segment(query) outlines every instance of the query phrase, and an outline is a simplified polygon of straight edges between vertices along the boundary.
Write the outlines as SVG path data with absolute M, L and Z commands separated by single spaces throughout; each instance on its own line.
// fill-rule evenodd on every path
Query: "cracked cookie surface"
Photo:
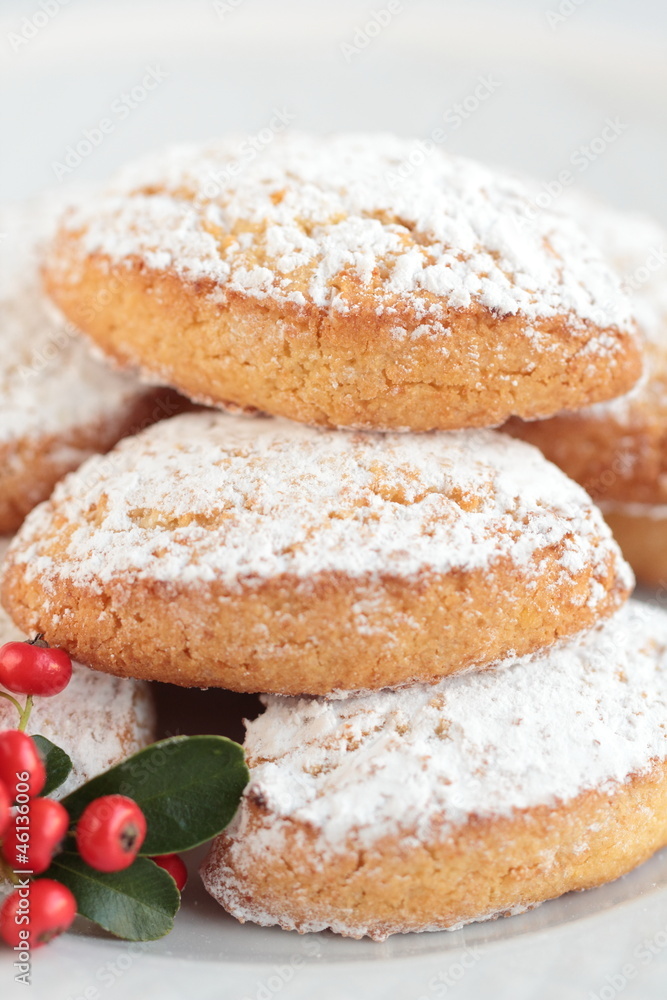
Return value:
M 92 458 L 29 517 L 10 549 L 3 584 L 3 601 L 23 629 L 38 629 L 85 663 L 109 672 L 195 686 L 219 686 L 241 691 L 320 694 L 433 680 L 460 669 L 491 663 L 511 652 L 528 653 L 595 624 L 626 601 L 633 579 L 602 518 L 585 493 L 531 447 L 493 431 L 444 432 L 415 435 L 332 431 L 269 418 L 248 419 L 210 411 L 176 417 L 121 443 L 108 456 Z
M 587 634 L 530 657 L 506 660 L 495 670 L 449 678 L 434 687 L 418 685 L 396 692 L 377 692 L 344 700 L 265 698 L 266 711 L 248 725 L 245 746 L 251 777 L 234 822 L 214 843 L 201 870 L 206 889 L 237 919 L 309 933 L 330 929 L 347 936 L 383 939 L 390 934 L 443 929 L 520 911 L 571 890 L 590 888 L 622 875 L 667 844 L 667 614 L 632 600 L 612 618 Z
M 180 147 L 123 171 L 105 195 L 67 215 L 46 266 L 46 286 L 61 309 L 111 357 L 202 402 L 256 409 L 310 423 L 336 427 L 425 430 L 497 425 L 513 414 L 532 418 L 610 398 L 630 388 L 640 374 L 640 360 L 629 305 L 613 273 L 571 219 L 549 210 L 529 219 L 530 198 L 521 181 L 436 150 L 418 168 L 399 176 L 413 149 L 411 141 L 385 135 L 312 136 L 285 134 L 251 162 L 238 164 L 237 139 L 230 138 L 198 147 Z

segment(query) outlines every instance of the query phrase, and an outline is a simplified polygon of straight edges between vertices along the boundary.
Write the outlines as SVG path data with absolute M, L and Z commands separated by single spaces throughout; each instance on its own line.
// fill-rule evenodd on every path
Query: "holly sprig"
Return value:
M 75 789 L 59 801 L 69 817 L 68 831 L 47 869 L 31 880 L 55 886 L 53 895 L 71 893 L 78 913 L 119 938 L 135 941 L 154 940 L 170 933 L 182 898 L 174 877 L 153 859 L 176 855 L 203 844 L 221 833 L 234 817 L 249 776 L 242 747 L 228 738 L 216 735 L 190 736 L 176 735 L 146 747 Z M 109 796 L 121 796 L 134 802 L 145 818 L 146 835 L 129 865 L 121 870 L 101 871 L 83 859 L 77 834 L 83 814 Z M 38 796 L 49 797 L 63 785 L 73 768 L 67 752 L 42 735 L 31 737 L 45 771 L 44 784 Z M 9 864 L 6 855 L 0 864 L 4 876 L 15 882 L 24 877 L 21 864 Z M 30 716 L 31 693 L 24 707 L 4 692 L 0 693 L 16 704 L 20 717 L 20 730 L 24 732 Z M 0 682 L 2 678 L 2 648 L 0 652 Z M 13 934 L 2 933 L 10 944 Z M 55 934 L 65 928 L 53 926 Z M 36 932 L 37 943 L 43 943 Z
M 147 835 L 137 858 L 128 869 L 104 874 L 87 865 L 78 854 L 74 838 L 68 838 L 63 852 L 56 857 L 45 875 L 67 886 L 76 897 L 79 913 L 115 935 L 128 940 L 152 940 L 168 934 L 180 904 L 180 896 L 171 875 L 151 861 L 151 857 L 185 852 L 210 840 L 224 830 L 234 816 L 249 776 L 242 747 L 223 736 L 175 736 L 153 744 L 84 784 L 61 800 L 74 826 L 87 805 L 104 795 L 121 794 L 135 801 L 147 820 Z

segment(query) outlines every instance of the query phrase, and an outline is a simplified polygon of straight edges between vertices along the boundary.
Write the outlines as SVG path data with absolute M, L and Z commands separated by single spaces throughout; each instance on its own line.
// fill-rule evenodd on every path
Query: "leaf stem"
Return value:
M 19 726 L 19 731 L 25 731 L 27 725 L 31 714 L 33 703 L 33 695 L 28 695 L 24 708 L 21 712 Z
M 29 694 L 23 707 L 19 701 L 5 691 L 0 691 L 0 697 L 10 702 L 16 709 L 19 714 L 19 721 L 18 730 L 25 731 L 27 725 L 31 714 L 33 703 L 33 696 Z
M 3 691 L 0 691 L 0 697 L 10 702 L 15 707 L 19 714 L 19 728 L 22 728 L 20 724 L 21 720 L 23 719 L 24 709 L 18 701 L 18 700 L 13 697 L 9 694 Z

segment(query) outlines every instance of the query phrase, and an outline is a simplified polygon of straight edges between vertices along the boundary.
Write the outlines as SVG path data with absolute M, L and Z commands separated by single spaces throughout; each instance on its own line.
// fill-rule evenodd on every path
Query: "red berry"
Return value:
M 14 890 L 5 900 L 0 910 L 0 935 L 9 946 L 16 948 L 27 945 L 32 949 L 40 947 L 67 930 L 75 918 L 77 907 L 75 898 L 69 889 L 60 883 L 50 879 L 30 880 L 28 885 Z M 28 931 L 28 939 L 21 935 Z
M 146 834 L 146 820 L 139 806 L 131 799 L 118 794 L 99 797 L 87 806 L 79 819 L 76 830 L 77 847 L 83 860 L 92 867 L 103 872 L 110 872 L 122 870 L 130 866 L 138 854 Z
M 11 805 L 9 794 L 4 783 L 0 781 L 0 839 L 2 837 L 9 824 L 11 817 L 10 809 Z
M 25 807 L 20 805 L 7 830 L 2 847 L 4 858 L 15 871 L 27 870 L 36 875 L 42 874 L 49 868 L 52 859 L 63 839 L 69 826 L 69 816 L 67 810 L 60 803 L 48 798 L 34 798 Z
M 186 866 L 181 857 L 177 854 L 169 854 L 153 857 L 152 859 L 158 866 L 162 868 L 170 874 L 176 883 L 179 892 L 182 892 L 186 884 L 188 878 L 188 874 Z
M 30 736 L 20 730 L 7 730 L 0 733 L 0 781 L 4 783 L 13 803 L 18 797 L 26 795 L 32 798 L 40 794 L 46 782 L 46 771 L 36 745 Z
M 13 641 L 0 647 L 0 683 L 10 691 L 16 693 L 49 697 L 62 692 L 68 685 L 72 675 L 72 663 L 70 657 L 64 650 L 50 647 L 40 641 L 31 642 Z

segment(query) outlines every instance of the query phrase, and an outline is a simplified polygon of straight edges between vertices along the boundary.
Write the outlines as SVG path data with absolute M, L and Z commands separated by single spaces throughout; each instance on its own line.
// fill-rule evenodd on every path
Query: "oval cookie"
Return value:
M 628 390 L 640 375 L 640 360 L 628 303 L 615 276 L 573 221 L 553 211 L 533 212 L 528 189 L 518 180 L 437 149 L 413 167 L 415 142 L 385 135 L 317 136 L 286 133 L 250 162 L 239 160 L 239 139 L 230 138 L 200 146 L 179 147 L 124 171 L 105 196 L 70 214 L 63 223 L 46 268 L 47 288 L 64 313 L 118 363 L 139 368 L 201 402 L 249 407 L 309 423 L 337 427 L 426 430 L 498 425 L 511 415 L 538 417 L 608 399 Z
M 39 631 L 87 664 L 114 673 L 194 686 L 222 686 L 236 691 L 325 694 L 337 690 L 372 689 L 437 678 L 458 670 L 533 651 L 594 624 L 626 601 L 633 579 L 604 521 L 583 490 L 529 446 L 493 431 L 382 435 L 319 430 L 286 421 L 234 417 L 211 411 L 175 417 L 119 444 L 109 456 L 92 458 L 57 487 L 51 499 L 30 515 L 11 548 L 1 589 L 4 603 L 20 626 Z
M 125 435 L 141 429 L 156 420 L 179 411 L 175 393 L 146 389 L 131 377 L 110 371 L 108 367 L 90 356 L 90 350 L 73 326 L 60 318 L 42 293 L 39 273 L 43 241 L 50 236 L 56 217 L 62 209 L 62 198 L 53 196 L 20 206 L 0 208 L 0 349 L 0 535 L 14 531 L 32 507 L 48 497 L 56 481 L 80 464 L 92 453 L 106 451 Z
M 66 751 L 72 760 L 73 767 L 68 777 L 55 794 L 56 798 L 63 797 L 75 788 L 151 743 L 155 739 L 156 723 L 154 704 L 149 685 L 139 681 L 106 676 L 74 662 L 72 678 L 66 689 L 56 696 L 35 698 L 27 729 L 28 733 L 43 735 Z M 6 613 L 0 607 L 0 645 L 23 638 Z M 16 710 L 6 699 L 0 699 L 0 729 L 15 728 L 19 722 Z
M 544 421 L 528 422 L 513 419 L 504 429 L 538 446 L 550 460 L 583 485 L 602 507 L 640 581 L 655 584 L 667 578 L 667 536 L 662 526 L 667 499 L 667 276 L 665 269 L 666 230 L 643 215 L 617 211 L 582 197 L 570 198 L 568 204 L 586 226 L 588 232 L 607 252 L 636 302 L 635 311 L 645 343 L 645 373 L 636 387 L 623 398 Z
M 340 700 L 266 698 L 266 712 L 247 726 L 246 749 L 252 777 L 232 826 L 215 841 L 201 871 L 206 889 L 237 919 L 307 932 L 327 929 L 352 937 L 370 936 L 379 941 L 394 933 L 458 928 L 471 921 L 515 913 L 569 891 L 589 888 L 623 875 L 667 843 L 667 614 L 633 601 L 616 616 L 584 637 L 528 658 L 507 661 L 497 670 L 449 678 L 433 688 L 419 685 L 397 692 L 382 692 Z

